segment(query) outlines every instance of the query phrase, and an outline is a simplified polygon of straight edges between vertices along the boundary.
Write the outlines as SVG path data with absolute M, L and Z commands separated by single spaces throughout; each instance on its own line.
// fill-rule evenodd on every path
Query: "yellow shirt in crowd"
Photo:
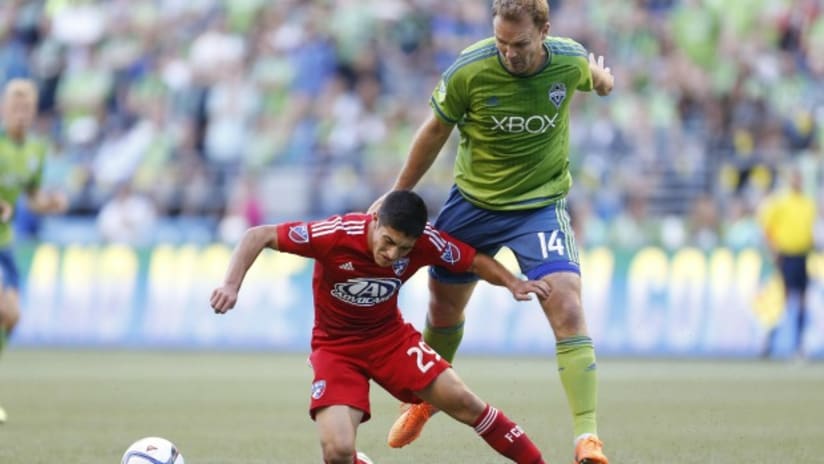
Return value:
M 760 214 L 760 221 L 765 232 L 767 238 L 777 252 L 784 255 L 802 255 L 811 251 L 813 247 L 813 232 L 816 215 L 816 208 L 813 200 L 802 193 L 794 191 L 787 191 L 768 199 Z

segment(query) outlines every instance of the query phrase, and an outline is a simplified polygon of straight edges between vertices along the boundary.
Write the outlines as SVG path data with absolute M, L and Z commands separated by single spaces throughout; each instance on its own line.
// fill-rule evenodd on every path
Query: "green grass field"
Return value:
M 303 355 L 214 353 L 68 351 L 10 349 L 0 361 L 0 399 L 11 420 L 0 427 L 0 464 L 117 463 L 130 442 L 147 435 L 161 435 L 177 443 L 189 464 L 228 463 L 320 463 L 314 427 L 306 412 L 311 373 Z M 774 362 L 634 361 L 601 358 L 600 431 L 612 464 L 679 463 L 824 463 L 824 366 L 820 363 L 801 366 Z M 472 389 L 520 423 L 537 443 L 550 463 L 571 463 L 571 421 L 552 360 L 536 358 L 492 358 L 460 357 L 455 366 Z M 357 446 L 377 463 L 504 463 L 470 428 L 441 415 L 435 416 L 418 441 L 399 451 L 385 446 L 385 434 L 397 411 L 397 402 L 377 387 L 373 388 L 373 419 L 361 426 Z

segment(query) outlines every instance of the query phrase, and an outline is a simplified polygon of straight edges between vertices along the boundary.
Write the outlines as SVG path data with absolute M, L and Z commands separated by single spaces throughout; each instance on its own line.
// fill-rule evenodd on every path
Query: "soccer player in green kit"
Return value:
M 549 10 L 546 0 L 494 0 L 492 8 L 494 36 L 467 47 L 444 73 L 430 100 L 434 113 L 418 130 L 405 164 L 392 189 L 412 189 L 430 167 L 456 125 L 461 137 L 454 169 L 455 184 L 436 222 L 436 227 L 492 256 L 504 245 L 512 249 L 524 274 L 530 279 L 541 279 L 549 283 L 552 295 L 540 303 L 554 333 L 559 374 L 573 415 L 576 464 L 608 464 L 596 427 L 597 384 L 595 351 L 587 330 L 582 304 L 579 262 L 565 198 L 572 184 L 569 168 L 569 107 L 574 91 L 595 91 L 602 96 L 610 94 L 614 82 L 610 70 L 574 40 L 549 36 Z M 451 362 L 463 335 L 464 309 L 478 280 L 474 274 L 456 274 L 434 267 L 430 269 L 430 305 L 424 333 L 426 342 Z M 401 447 L 416 439 L 435 408 L 425 403 L 408 408 L 394 424 L 387 439 L 391 447 Z
M 0 351 L 20 318 L 19 295 L 20 278 L 13 254 L 12 243 L 13 239 L 11 221 L 15 204 L 21 193 L 26 193 L 29 207 L 35 212 L 40 214 L 64 212 L 68 204 L 66 197 L 59 193 L 48 193 L 39 189 L 48 146 L 44 141 L 30 135 L 29 131 L 36 118 L 38 93 L 33 81 L 23 79 L 12 79 L 5 87 L 2 98 L 2 124 L 3 130 L 0 134 Z M 6 412 L 0 406 L 0 422 L 6 422 Z

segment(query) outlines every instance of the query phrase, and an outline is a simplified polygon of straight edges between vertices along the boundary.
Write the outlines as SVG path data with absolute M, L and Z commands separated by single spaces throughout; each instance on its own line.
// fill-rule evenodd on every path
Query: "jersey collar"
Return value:
M 500 52 L 496 54 L 499 63 L 505 72 L 509 74 L 514 77 L 523 78 L 528 78 L 536 75 L 542 72 L 551 64 L 552 58 L 552 54 L 551 50 L 545 40 L 542 44 L 546 52 L 545 59 L 543 65 L 539 67 L 536 71 L 530 74 L 523 75 L 515 74 L 509 71 L 503 63 L 501 59 Z

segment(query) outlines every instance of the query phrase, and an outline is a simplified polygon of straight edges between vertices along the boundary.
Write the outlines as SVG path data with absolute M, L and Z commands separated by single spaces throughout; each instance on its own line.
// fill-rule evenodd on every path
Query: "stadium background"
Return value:
M 487 2 L 377 1 L 14 1 L 2 3 L 0 77 L 33 76 L 41 89 L 39 131 L 54 141 L 45 176 L 46 188 L 64 189 L 72 199 L 69 214 L 55 218 L 17 217 L 19 252 L 36 258 L 24 296 L 27 312 L 16 343 L 123 344 L 305 348 L 311 316 L 306 269 L 259 276 L 259 296 L 244 295 L 236 326 L 218 328 L 205 303 L 210 287 L 219 280 L 227 249 L 247 226 L 288 219 L 318 218 L 342 211 L 364 209 L 389 186 L 404 158 L 416 127 L 429 110 L 427 99 L 439 74 L 465 45 L 490 33 Z M 780 183 L 778 173 L 789 161 L 803 167 L 809 192 L 820 197 L 822 119 L 824 112 L 824 54 L 824 20 L 820 1 L 708 1 L 552 2 L 552 34 L 574 36 L 590 50 L 605 55 L 616 76 L 616 89 L 608 99 L 578 95 L 572 114 L 572 163 L 576 181 L 570 200 L 579 241 L 591 263 L 584 263 L 586 304 L 602 353 L 754 355 L 776 314 L 756 299 L 771 272 L 754 214 L 764 196 Z M 475 298 L 471 312 L 493 312 L 504 323 L 469 328 L 466 350 L 536 352 L 552 347 L 536 311 L 526 311 L 498 295 L 495 300 Z M 824 270 L 820 256 L 813 259 L 809 350 L 814 357 L 824 351 Z M 449 188 L 455 138 L 419 187 L 434 214 Z M 403 307 L 412 321 L 422 321 L 423 289 L 418 284 L 408 291 Z M 160 315 L 180 321 L 157 331 Z
M 25 314 L 15 344 L 229 346 L 305 350 L 311 318 L 308 268 L 298 262 L 284 266 L 278 256 L 260 264 L 231 323 L 211 319 L 206 302 L 211 287 L 219 280 L 229 248 L 247 226 L 296 218 L 317 218 L 343 211 L 364 209 L 390 185 L 404 158 L 415 129 L 429 111 L 427 99 L 439 75 L 464 46 L 490 33 L 488 1 L 436 2 L 429 0 L 220 1 L 12 0 L 0 5 L 0 80 L 24 75 L 37 80 L 41 93 L 38 131 L 53 141 L 44 183 L 69 194 L 72 208 L 64 217 L 36 218 L 19 205 L 17 250 L 30 277 L 24 293 Z M 824 19 L 821 1 L 659 1 L 623 2 L 551 1 L 552 34 L 574 37 L 590 50 L 605 56 L 616 77 L 616 89 L 607 100 L 580 94 L 574 101 L 571 144 L 575 184 L 570 199 L 578 241 L 585 251 L 585 303 L 602 354 L 757 355 L 767 327 L 777 320 L 775 297 L 761 291 L 772 273 L 754 215 L 763 197 L 779 185 L 781 168 L 791 162 L 802 166 L 808 191 L 819 197 L 824 84 Z M 473 300 L 471 313 L 487 313 L 497 324 L 470 317 L 465 348 L 470 352 L 545 352 L 553 347 L 540 313 L 516 305 L 487 287 Z M 824 353 L 824 297 L 822 257 L 809 261 L 815 279 L 810 297 L 812 330 L 806 342 L 812 357 Z M 434 214 L 449 188 L 455 137 L 418 188 Z M 402 304 L 411 321 L 423 321 L 424 287 L 418 282 L 406 290 Z
M 388 186 L 400 166 L 438 76 L 464 46 L 490 32 L 488 1 L 380 0 L 4 0 L 0 2 L 0 83 L 17 76 L 34 77 L 41 89 L 39 132 L 52 140 L 45 185 L 69 193 L 72 209 L 64 217 L 31 217 L 20 204 L 15 250 L 25 271 L 23 320 L 0 361 L 0 399 L 10 418 L 0 429 L 0 463 L 117 462 L 127 445 L 143 435 L 172 438 L 192 464 L 318 462 L 317 438 L 305 411 L 311 372 L 305 365 L 311 315 L 307 262 L 270 252 L 252 269 L 237 312 L 218 319 L 207 307 L 208 294 L 221 277 L 231 244 L 247 225 L 362 209 Z M 791 329 L 782 326 L 777 362 L 757 359 L 767 326 L 779 319 L 780 295 L 763 291 L 773 273 L 753 216 L 763 197 L 778 184 L 778 173 L 788 161 L 802 165 L 808 191 L 820 199 L 824 88 L 824 2 L 817 0 L 648 0 L 626 1 L 552 0 L 552 34 L 572 36 L 605 59 L 616 75 L 616 89 L 608 99 L 576 95 L 572 116 L 572 162 L 576 180 L 570 200 L 584 260 L 584 299 L 600 359 L 599 429 L 615 463 L 819 462 L 824 454 L 820 362 L 788 363 Z M 569 462 L 571 425 L 553 361 L 550 331 L 535 305 L 515 305 L 505 293 L 483 286 L 474 297 L 457 369 L 476 392 L 520 421 L 552 462 Z M 385 432 L 395 417 L 397 402 L 375 387 L 372 420 L 359 429 L 358 446 L 379 463 L 498 462 L 469 430 L 440 416 L 432 420 L 417 444 L 397 451 L 385 446 Z M 811 258 L 809 355 L 819 360 L 824 356 L 824 266 L 820 252 Z M 454 139 L 419 187 L 434 215 L 449 186 Z M 403 309 L 412 323 L 421 324 L 426 301 L 425 279 L 419 274 L 402 293 Z

